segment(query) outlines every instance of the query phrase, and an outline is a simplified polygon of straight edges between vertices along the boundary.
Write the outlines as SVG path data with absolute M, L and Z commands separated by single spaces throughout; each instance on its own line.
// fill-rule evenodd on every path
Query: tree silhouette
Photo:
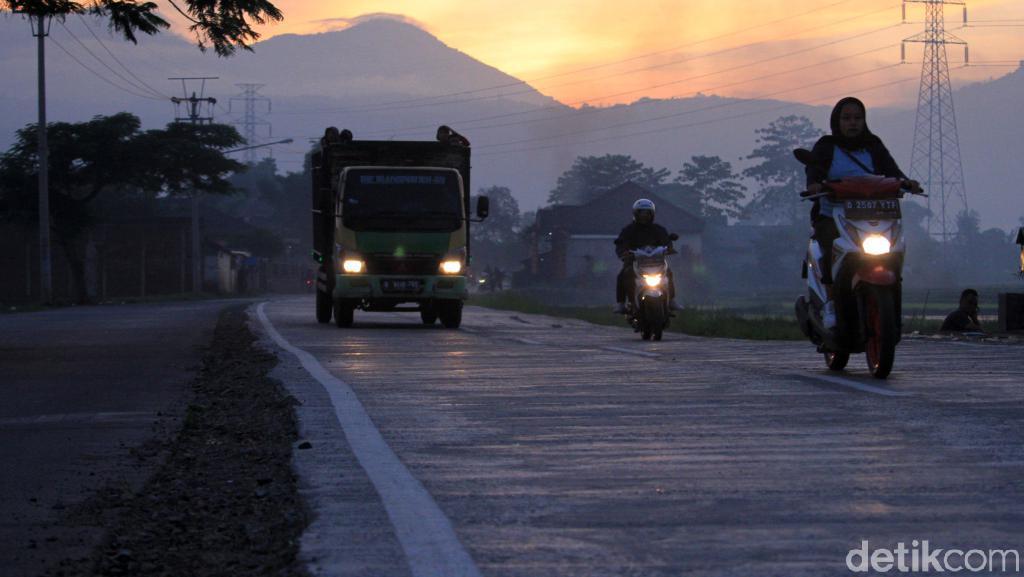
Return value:
M 670 173 L 667 169 L 653 169 L 627 155 L 615 155 L 610 154 L 603 156 L 584 156 L 576 158 L 571 168 L 558 177 L 556 188 L 550 192 L 548 201 L 552 204 L 584 204 L 605 192 L 625 182 L 631 181 L 641 186 L 651 189 L 663 183 Z
M 172 124 L 163 130 L 140 131 L 140 120 L 128 112 L 111 116 L 99 116 L 82 123 L 52 123 L 47 126 L 50 151 L 50 185 L 51 225 L 55 238 L 67 256 L 74 279 L 78 301 L 84 302 L 86 298 L 82 236 L 94 223 L 92 204 L 100 195 L 141 196 L 174 195 L 194 191 L 217 194 L 229 193 L 234 190 L 227 178 L 228 174 L 242 169 L 244 165 L 225 157 L 221 151 L 241 143 L 242 139 L 233 126 Z M 17 131 L 16 141 L 0 159 L 0 205 L 5 206 L 6 216 L 24 222 L 38 219 L 36 181 L 38 169 L 35 124 Z
M 738 217 L 741 212 L 741 201 L 744 199 L 746 188 L 735 179 L 739 176 L 733 172 L 731 164 L 717 156 L 693 156 L 690 162 L 685 163 L 674 181 L 684 186 L 688 193 L 693 193 L 700 199 L 701 216 L 707 219 L 722 221 L 729 217 Z
M 251 50 L 250 45 L 261 37 L 251 25 L 283 20 L 283 16 L 279 9 L 268 0 L 168 0 L 169 5 L 189 21 L 189 30 L 193 35 L 200 50 L 206 50 L 211 45 L 219 56 L 231 56 L 238 49 Z M 159 7 L 155 2 L 134 0 L 93 0 L 86 2 L 70 0 L 0 0 L 0 10 L 35 16 L 52 17 L 63 19 L 72 14 L 93 14 L 107 19 L 110 28 L 123 36 L 127 40 L 137 44 L 137 33 L 153 35 L 171 26 L 159 13 Z
M 744 209 L 745 216 L 764 224 L 790 224 L 798 222 L 804 217 L 798 193 L 805 189 L 805 175 L 803 166 L 793 158 L 792 151 L 796 148 L 810 148 L 821 133 L 807 117 L 792 115 L 778 118 L 767 127 L 756 131 L 758 147 L 745 158 L 759 162 L 743 171 L 743 175 L 756 181 L 760 186 L 751 202 Z

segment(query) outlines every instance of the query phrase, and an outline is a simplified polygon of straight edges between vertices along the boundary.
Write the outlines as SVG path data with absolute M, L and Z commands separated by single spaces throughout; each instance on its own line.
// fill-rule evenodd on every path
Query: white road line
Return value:
M 516 337 L 511 339 L 522 344 L 531 345 L 542 345 L 543 343 L 532 339 L 520 337 Z
M 913 393 L 893 390 L 875 386 L 860 382 L 833 376 L 823 375 L 796 375 L 792 375 L 799 378 L 807 378 L 820 380 L 831 383 L 869 393 L 892 397 L 909 397 L 914 396 Z
M 649 352 L 626 348 L 611 346 L 604 346 L 600 348 L 609 351 L 622 353 L 644 357 L 649 358 L 659 358 L 660 354 Z
M 99 412 L 97 413 L 78 413 L 48 414 L 25 417 L 19 417 L 0 419 L 0 427 L 12 426 L 59 424 L 63 425 L 86 424 L 137 424 L 156 420 L 159 416 L 154 412 Z
M 264 302 L 257 306 L 257 315 L 266 332 L 280 347 L 296 356 L 305 370 L 321 384 L 330 396 L 336 415 L 355 456 L 378 492 L 404 552 L 413 577 L 481 577 L 477 567 L 458 539 L 450 522 L 424 487 L 409 471 L 386 443 L 350 386 L 331 374 L 309 353 L 290 344 L 274 327 L 266 315 Z

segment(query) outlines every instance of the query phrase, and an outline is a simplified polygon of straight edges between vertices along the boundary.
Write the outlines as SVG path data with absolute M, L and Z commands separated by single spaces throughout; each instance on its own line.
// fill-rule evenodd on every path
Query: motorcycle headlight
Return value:
M 365 261 L 358 259 L 349 258 L 344 260 L 342 264 L 342 269 L 345 273 L 354 274 L 358 274 L 365 271 Z
M 662 282 L 662 274 L 644 274 L 643 277 L 645 282 L 648 287 L 655 287 L 659 286 Z
M 876 234 L 872 234 L 867 236 L 863 241 L 862 248 L 865 254 L 872 255 L 881 255 L 888 254 L 891 249 L 891 242 L 884 236 Z

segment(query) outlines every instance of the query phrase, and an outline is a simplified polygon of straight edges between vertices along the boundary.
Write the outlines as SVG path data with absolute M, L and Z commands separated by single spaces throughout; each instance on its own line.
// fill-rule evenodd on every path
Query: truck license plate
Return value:
M 385 279 L 381 281 L 381 288 L 383 292 L 404 293 L 417 293 L 422 291 L 423 285 L 423 281 L 419 279 Z

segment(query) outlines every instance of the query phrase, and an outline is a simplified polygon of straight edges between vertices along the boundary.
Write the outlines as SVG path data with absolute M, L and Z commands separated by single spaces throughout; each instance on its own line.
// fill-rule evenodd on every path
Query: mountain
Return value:
M 415 25 L 388 19 L 368 20 L 342 31 L 308 35 L 281 35 L 256 44 L 255 51 L 227 59 L 200 53 L 193 45 L 170 33 L 140 39 L 138 47 L 113 38 L 94 21 L 91 28 L 104 42 L 95 41 L 85 21 L 74 17 L 63 27 L 55 23 L 47 47 L 50 120 L 83 120 L 91 116 L 127 110 L 139 115 L 147 127 L 163 126 L 175 113 L 165 97 L 182 94 L 182 83 L 165 80 L 173 76 L 218 76 L 206 83 L 206 95 L 218 97 L 217 121 L 241 117 L 243 102 L 231 98 L 241 92 L 235 83 L 263 83 L 260 94 L 273 100 L 272 111 L 257 107 L 257 115 L 272 123 L 274 137 L 294 137 L 296 143 L 272 149 L 282 171 L 298 171 L 309 142 L 331 125 L 351 129 L 357 138 L 432 139 L 436 126 L 447 123 L 467 136 L 474 144 L 473 188 L 494 185 L 510 186 L 525 210 L 543 205 L 557 178 L 581 154 L 626 153 L 649 165 L 677 170 L 694 154 L 719 155 L 740 170 L 756 143 L 756 130 L 785 114 L 805 115 L 825 130 L 830 107 L 769 100 L 743 100 L 710 95 L 666 100 L 641 99 L 628 105 L 573 110 L 519 80 L 448 46 Z M 954 91 L 969 205 L 980 212 L 983 226 L 1013 227 L 1024 213 L 1015 181 L 1022 150 L 1019 135 L 1024 134 L 1024 116 L 1014 114 L 1024 95 L 1023 70 Z M 15 129 L 35 120 L 35 47 L 28 25 L 17 17 L 0 18 L 0 100 L 0 148 L 10 144 Z M 909 171 L 915 110 L 875 108 L 869 111 L 869 124 L 886 142 L 900 164 Z M 128 80 L 136 81 L 108 55 L 107 50 L 162 96 L 151 94 L 145 86 L 131 89 L 149 99 L 117 90 L 72 60 L 59 46 L 116 84 L 127 85 L 88 53 L 92 52 Z M 198 90 L 198 83 L 189 83 L 188 90 Z

